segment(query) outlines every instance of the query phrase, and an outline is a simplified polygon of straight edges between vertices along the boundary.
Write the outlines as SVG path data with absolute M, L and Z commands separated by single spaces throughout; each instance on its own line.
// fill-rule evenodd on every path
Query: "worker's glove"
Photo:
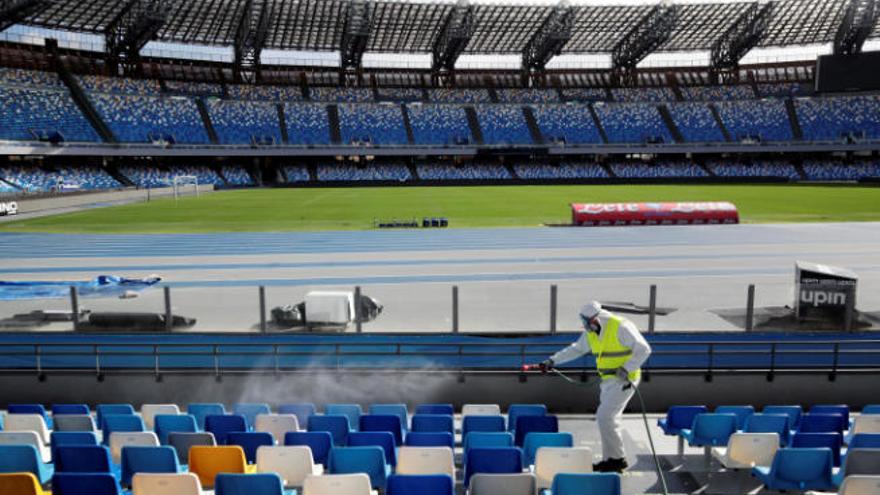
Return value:
M 554 365 L 554 363 L 552 359 L 548 359 L 543 361 L 537 366 L 542 373 L 546 373 L 552 369 Z
M 615 370 L 615 374 L 617 378 L 625 382 L 630 382 L 629 375 L 629 371 L 622 367 L 620 367 Z

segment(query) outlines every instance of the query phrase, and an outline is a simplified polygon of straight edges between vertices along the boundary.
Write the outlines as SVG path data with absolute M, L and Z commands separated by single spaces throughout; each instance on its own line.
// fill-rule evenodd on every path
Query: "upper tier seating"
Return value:
M 806 92 L 803 86 L 799 83 L 760 83 L 757 85 L 759 95 L 762 97 L 781 97 L 798 96 L 802 95 Z
M 499 89 L 495 91 L 499 102 L 504 103 L 533 103 L 537 104 L 544 103 L 551 103 L 559 101 L 559 95 L 554 89 L 525 89 L 521 88 L 511 89 Z
M 387 181 L 405 181 L 411 178 L 409 170 L 405 165 L 401 164 L 368 165 L 362 166 L 345 164 L 322 164 L 317 167 L 318 181 L 372 181 L 376 180 Z
M 563 98 L 567 101 L 589 102 L 600 101 L 606 101 L 608 98 L 608 94 L 604 88 L 569 88 L 562 90 Z
M 685 141 L 690 142 L 717 142 L 724 141 L 724 137 L 708 105 L 704 103 L 685 102 L 669 103 L 668 108 L 672 117 L 672 119 Z
M 602 139 L 596 127 L 588 107 L 584 105 L 570 105 L 538 105 L 533 108 L 535 118 L 546 142 L 562 142 L 569 144 L 587 143 L 591 144 L 602 143 Z
M 614 101 L 619 102 L 669 102 L 675 100 L 675 95 L 671 89 L 667 87 L 662 87 L 654 88 L 651 87 L 647 88 L 613 88 L 611 91 Z
M 150 142 L 151 138 L 161 138 L 167 135 L 173 136 L 175 142 L 190 144 L 209 144 L 209 139 L 195 102 L 192 98 L 177 97 L 125 96 L 94 93 L 90 95 L 95 108 L 118 139 L 123 142 L 132 142 L 139 143 Z
M 204 82 L 172 81 L 165 81 L 165 88 L 169 94 L 185 95 L 190 96 L 212 96 L 221 97 L 223 94 L 223 89 L 220 84 Z
M 638 103 L 597 103 L 595 108 L 610 143 L 635 143 L 639 144 L 651 141 L 660 140 L 664 143 L 672 143 L 673 139 L 657 108 L 653 105 Z
M 680 87 L 681 94 L 684 100 L 695 101 L 702 101 L 711 102 L 725 100 L 743 100 L 756 98 L 754 92 L 751 86 L 747 85 L 731 85 L 727 86 L 686 86 Z
M 18 87 L 0 87 L 0 139 L 17 140 L 36 140 L 36 135 L 47 135 L 53 132 L 59 132 L 67 142 L 95 142 L 100 141 L 98 134 L 80 111 L 67 89 L 42 89 Z
M 740 141 L 750 139 L 758 139 L 762 141 L 787 141 L 792 139 L 791 125 L 784 104 L 781 100 L 750 100 L 752 101 L 717 102 L 716 107 L 723 122 L 733 141 Z
M 385 100 L 397 102 L 407 102 L 422 101 L 424 98 L 424 94 L 422 90 L 417 88 L 385 88 L 381 87 L 377 89 L 378 96 L 381 100 Z
M 282 144 L 277 107 L 273 104 L 265 102 L 245 101 L 211 100 L 208 104 L 209 114 L 221 144 L 251 144 L 254 140 L 261 141 L 270 139 L 276 144 Z
M 352 88 L 330 87 L 315 87 L 310 89 L 310 97 L 312 101 L 325 102 L 353 103 L 358 102 L 368 102 L 373 101 L 372 91 L 366 88 Z
M 880 139 L 880 96 L 872 95 L 870 96 L 833 96 L 817 98 L 799 98 L 795 100 L 795 104 L 800 124 L 803 131 L 804 138 L 808 140 L 823 140 L 840 141 L 846 136 L 851 136 L 857 139 Z
M 484 89 L 428 89 L 429 101 L 437 103 L 487 103 L 491 101 L 488 90 Z
M 370 143 L 374 145 L 399 145 L 408 143 L 400 106 L 394 105 L 380 104 L 366 105 L 339 104 L 340 131 L 343 143 L 347 144 L 360 143 Z
M 485 144 L 532 144 L 533 142 L 531 134 L 526 124 L 522 107 L 517 105 L 479 105 L 475 107 Z
M 161 88 L 157 80 L 149 79 L 138 79 L 115 77 L 110 77 L 95 75 L 82 75 L 76 77 L 83 90 L 92 93 L 103 93 L 122 94 L 146 96 L 159 96 L 161 93 Z
M 290 144 L 312 145 L 325 145 L 330 144 L 330 134 L 328 117 L 326 108 L 323 104 L 300 103 L 286 103 L 285 108 L 285 118 L 288 129 L 288 136 Z
M 473 141 L 470 129 L 467 122 L 467 117 L 463 106 L 443 104 L 409 104 L 407 109 L 414 138 L 416 144 L 441 145 L 469 144 Z
M 282 86 L 241 84 L 243 85 L 227 85 L 227 94 L 230 99 L 244 101 L 265 101 L 272 102 L 301 101 L 304 99 L 302 93 L 301 88 L 297 86 Z
M 7 86 L 13 85 L 32 88 L 36 87 L 61 89 L 65 86 L 56 73 L 52 72 L 0 67 L 0 85 Z

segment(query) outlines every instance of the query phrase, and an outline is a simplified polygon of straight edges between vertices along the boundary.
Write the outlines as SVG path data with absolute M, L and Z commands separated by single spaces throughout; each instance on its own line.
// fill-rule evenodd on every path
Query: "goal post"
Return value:
M 172 182 L 175 201 L 178 201 L 180 195 L 184 194 L 190 190 L 194 190 L 195 196 L 200 197 L 198 177 L 191 175 L 177 175 L 179 176 L 174 176 Z

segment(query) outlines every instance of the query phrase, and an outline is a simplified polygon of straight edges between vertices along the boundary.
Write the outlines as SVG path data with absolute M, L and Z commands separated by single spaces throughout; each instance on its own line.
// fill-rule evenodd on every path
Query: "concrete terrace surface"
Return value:
M 793 305 L 794 262 L 799 260 L 845 267 L 859 274 L 857 310 L 872 312 L 880 311 L 880 223 L 847 223 L 637 227 L 473 229 L 271 233 L 103 235 L 0 234 L 0 280 L 85 280 L 103 274 L 137 277 L 158 273 L 171 288 L 173 312 L 199 320 L 190 331 L 252 331 L 259 326 L 258 285 L 267 287 L 267 308 L 300 302 L 308 291 L 361 288 L 365 294 L 378 298 L 386 307 L 379 319 L 363 326 L 368 332 L 441 332 L 452 330 L 452 286 L 459 287 L 459 329 L 463 332 L 548 331 L 551 284 L 558 285 L 558 330 L 576 330 L 578 308 L 589 299 L 647 304 L 650 284 L 658 285 L 658 306 L 676 308 L 670 315 L 657 317 L 656 331 L 737 330 L 741 328 L 717 315 L 715 311 L 745 308 L 748 284 L 755 284 L 757 308 Z M 96 311 L 165 312 L 162 290 L 148 290 L 136 299 L 83 299 L 80 306 Z M 37 309 L 69 309 L 68 299 L 0 301 L 0 319 Z M 647 315 L 630 316 L 643 330 L 647 325 Z M 71 325 L 62 323 L 43 327 L 49 330 L 67 330 Z

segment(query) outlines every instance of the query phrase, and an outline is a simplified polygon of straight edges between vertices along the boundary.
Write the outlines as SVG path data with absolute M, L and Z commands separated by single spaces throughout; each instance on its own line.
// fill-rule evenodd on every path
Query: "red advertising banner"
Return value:
M 663 225 L 739 224 L 738 210 L 735 205 L 729 202 L 675 202 L 647 203 L 579 203 L 571 204 L 573 226 L 624 226 Z

